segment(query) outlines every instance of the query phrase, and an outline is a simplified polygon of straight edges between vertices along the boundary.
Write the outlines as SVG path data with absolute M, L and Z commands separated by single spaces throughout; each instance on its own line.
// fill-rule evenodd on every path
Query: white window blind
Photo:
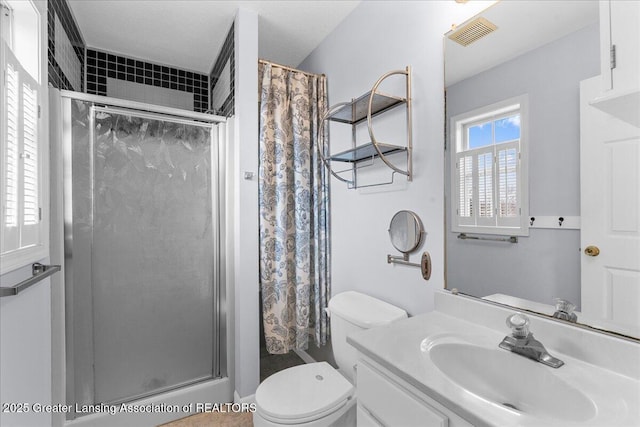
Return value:
M 451 180 L 454 193 L 452 200 L 452 231 L 498 234 L 528 235 L 528 227 L 526 223 L 527 209 L 526 158 L 522 158 L 526 150 L 526 135 L 527 105 L 526 95 L 478 109 L 452 118 L 452 167 Z
M 458 166 L 459 185 L 458 183 L 459 191 L 459 197 L 458 216 L 461 218 L 470 218 L 474 216 L 473 207 L 473 157 L 462 155 L 458 159 L 457 168 Z
M 8 63 L 6 73 L 5 99 L 6 115 L 7 115 L 5 123 L 6 133 L 6 137 L 5 141 L 6 145 L 4 160 L 3 164 L 5 172 L 4 193 L 5 193 L 4 208 L 4 221 L 5 227 L 18 227 L 18 186 L 19 180 L 18 176 L 19 162 L 18 146 L 19 110 L 19 96 L 18 73 L 11 64 Z
M 493 168 L 493 156 L 491 152 L 485 152 L 478 155 L 477 159 L 478 167 L 478 216 L 482 218 L 493 218 Z
M 38 112 L 37 97 L 37 89 L 32 87 L 28 83 L 23 83 L 23 131 L 24 133 L 22 159 L 23 157 L 23 175 L 24 179 L 23 186 L 24 191 L 23 196 L 23 213 L 25 225 L 32 225 L 38 223 L 38 211 L 39 207 L 38 192 L 38 152 L 37 129 Z
M 0 18 L 0 62 L 2 70 L 2 82 L 0 96 L 0 206 L 0 275 L 40 260 L 48 255 L 48 222 L 42 209 L 48 197 L 48 191 L 43 185 L 43 171 L 47 170 L 47 150 L 46 139 L 41 131 L 42 120 L 40 110 L 45 86 L 41 82 L 43 59 L 46 65 L 46 56 L 43 57 L 42 41 L 46 31 L 36 5 L 30 0 L 0 0 L 2 11 Z
M 41 205 L 40 178 L 40 144 L 38 130 L 39 85 L 21 65 L 7 45 L 3 43 L 3 55 L 5 63 L 3 103 L 3 114 L 2 173 L 1 187 L 3 212 L 2 225 L 1 251 L 2 256 L 41 244 L 41 226 L 40 209 Z

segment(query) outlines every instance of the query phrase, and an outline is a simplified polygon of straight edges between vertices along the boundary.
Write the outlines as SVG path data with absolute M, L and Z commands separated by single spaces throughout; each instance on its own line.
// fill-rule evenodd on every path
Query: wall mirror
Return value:
M 400 210 L 392 218 L 388 230 L 391 242 L 394 247 L 403 254 L 407 254 L 416 250 L 421 245 L 424 229 L 421 220 L 414 212 L 406 210 Z
M 531 2 L 499 2 L 445 35 L 446 138 L 445 181 L 446 288 L 468 295 L 552 316 L 557 298 L 575 303 L 579 323 L 639 339 L 638 291 L 629 286 L 628 299 L 635 300 L 635 319 L 621 323 L 582 310 L 586 285 L 580 265 L 590 260 L 581 245 L 580 120 L 580 82 L 600 75 L 600 44 L 599 1 L 535 1 Z M 517 212 L 526 207 L 526 222 L 519 232 L 510 233 L 507 229 L 520 224 L 490 223 L 491 216 L 500 210 Z M 449 36 L 477 18 L 477 24 L 487 35 L 469 43 L 453 41 Z M 464 210 L 486 228 L 460 232 L 466 224 L 458 218 Z M 515 183 L 524 181 L 524 196 L 516 194 Z M 628 283 L 637 282 L 637 274 L 633 271 Z M 519 156 L 526 156 L 526 161 L 516 168 Z M 460 149 L 460 138 L 466 138 L 464 147 Z M 515 105 L 526 109 L 514 110 Z

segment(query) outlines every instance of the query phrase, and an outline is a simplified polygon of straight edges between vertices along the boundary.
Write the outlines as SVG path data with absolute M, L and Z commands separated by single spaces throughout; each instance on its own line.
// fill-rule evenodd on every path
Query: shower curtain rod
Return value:
M 318 74 L 304 71 L 287 66 L 269 61 L 263 59 L 259 59 L 258 62 L 267 65 L 269 65 L 281 68 L 290 71 L 297 72 L 310 76 L 316 77 L 321 76 L 325 76 L 325 74 Z

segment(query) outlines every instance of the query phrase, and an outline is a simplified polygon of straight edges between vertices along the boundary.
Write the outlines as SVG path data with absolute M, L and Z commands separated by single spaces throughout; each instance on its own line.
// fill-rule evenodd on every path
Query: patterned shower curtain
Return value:
M 327 338 L 328 319 L 324 310 L 330 295 L 329 190 L 329 176 L 318 153 L 317 137 L 321 116 L 327 111 L 326 78 L 289 70 L 274 65 L 259 63 L 260 116 L 259 173 L 259 220 L 260 274 L 263 308 L 263 320 L 267 349 L 270 354 L 284 354 L 293 349 L 308 349 L 309 328 L 314 328 L 316 346 L 325 345 Z

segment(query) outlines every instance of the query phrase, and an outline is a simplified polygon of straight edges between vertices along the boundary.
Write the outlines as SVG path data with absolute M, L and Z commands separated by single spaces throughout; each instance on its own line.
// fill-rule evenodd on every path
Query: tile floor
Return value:
M 300 365 L 305 363 L 296 353 L 292 351 L 286 354 L 280 355 L 272 355 L 268 353 L 265 347 L 261 346 L 260 349 L 260 383 L 269 376 L 284 369 L 295 366 Z
M 253 427 L 253 417 L 252 413 L 200 413 L 164 424 L 159 427 Z M 292 352 L 282 355 L 272 355 L 268 353 L 265 347 L 261 346 L 260 351 L 260 383 L 269 376 L 281 370 L 294 366 L 300 365 L 305 363 L 296 353 Z
M 250 412 L 233 413 L 202 413 L 194 415 L 164 424 L 158 427 L 253 427 L 253 414 Z

